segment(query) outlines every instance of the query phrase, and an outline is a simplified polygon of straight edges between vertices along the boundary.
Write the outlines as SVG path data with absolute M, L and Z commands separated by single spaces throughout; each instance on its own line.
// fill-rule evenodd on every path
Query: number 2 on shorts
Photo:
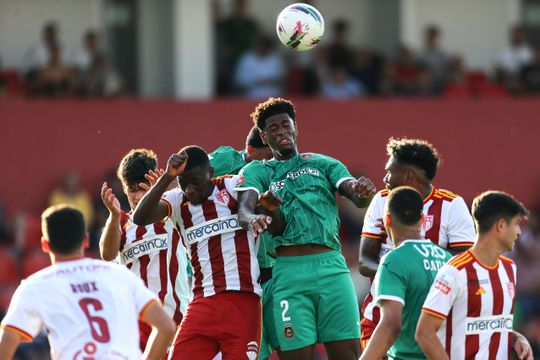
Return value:
M 286 314 L 289 309 L 289 304 L 287 300 L 283 300 L 280 302 L 280 306 L 283 310 L 282 311 L 282 321 L 286 322 L 291 320 L 291 318 L 290 316 L 286 316 Z

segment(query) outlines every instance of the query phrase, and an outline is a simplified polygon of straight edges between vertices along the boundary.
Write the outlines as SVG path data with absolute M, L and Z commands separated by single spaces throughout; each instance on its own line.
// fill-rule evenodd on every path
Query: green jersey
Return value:
M 245 159 L 245 151 L 239 151 L 227 146 L 221 146 L 209 155 L 211 167 L 214 169 L 214 177 L 217 177 L 229 174 L 234 175 L 238 174 L 243 167 L 248 164 Z M 258 239 L 259 243 L 257 256 L 259 265 L 262 268 L 272 267 L 275 262 L 275 252 L 272 243 L 272 238 L 269 234 L 265 232 Z
M 227 146 L 221 146 L 209 154 L 210 164 L 214 171 L 214 177 L 217 177 L 229 174 L 234 175 L 238 174 L 241 168 L 247 165 L 245 150 L 238 151 L 231 147 Z
M 375 298 L 378 304 L 383 300 L 397 301 L 403 304 L 402 321 L 402 327 L 399 337 L 388 352 L 388 358 L 393 359 L 425 359 L 425 356 L 415 340 L 415 333 L 422 306 L 438 271 L 451 257 L 447 251 L 428 240 L 406 240 L 395 249 L 387 254 L 382 258 L 374 281 L 375 291 Z
M 283 201 L 280 208 L 282 212 L 286 223 L 283 235 L 273 237 L 275 247 L 291 245 L 312 244 L 320 244 L 340 251 L 338 208 L 336 202 L 335 193 L 343 181 L 353 178 L 345 166 L 337 160 L 327 156 L 313 153 L 303 153 L 284 161 L 275 160 L 263 161 L 253 161 L 240 171 L 242 176 L 238 186 L 239 191 L 252 189 L 261 194 L 265 191 L 270 190 L 278 194 Z

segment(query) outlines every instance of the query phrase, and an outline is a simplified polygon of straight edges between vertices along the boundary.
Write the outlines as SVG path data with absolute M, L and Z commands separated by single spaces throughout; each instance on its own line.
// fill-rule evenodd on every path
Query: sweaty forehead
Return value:
M 286 113 L 281 113 L 268 117 L 265 121 L 265 127 L 270 127 L 268 126 L 277 125 L 286 122 L 293 122 L 292 118 Z

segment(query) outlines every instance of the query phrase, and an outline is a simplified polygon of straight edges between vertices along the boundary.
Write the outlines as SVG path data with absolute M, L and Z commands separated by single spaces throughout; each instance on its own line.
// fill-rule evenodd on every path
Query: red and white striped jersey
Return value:
M 422 235 L 436 244 L 447 249 L 454 247 L 473 245 L 476 235 L 473 220 L 463 198 L 448 191 L 433 187 L 431 193 L 424 201 L 423 211 L 425 219 L 422 229 Z M 393 243 L 389 237 L 382 239 L 380 233 L 381 229 L 375 225 L 384 215 L 384 209 L 389 192 L 388 188 L 378 192 L 372 200 L 366 213 L 361 236 L 381 240 L 381 257 L 393 249 Z M 379 322 L 379 309 L 373 300 L 372 288 L 364 301 L 361 310 L 362 317 L 375 322 Z
M 162 199 L 169 207 L 169 216 L 181 231 L 181 235 L 188 251 L 193 271 L 193 278 L 192 285 L 194 298 L 207 297 L 226 291 L 238 291 L 254 293 L 262 296 L 262 290 L 258 282 L 259 270 L 255 240 L 251 234 L 240 227 L 237 212 L 237 192 L 233 190 L 238 180 L 238 176 L 211 179 L 215 185 L 211 195 L 200 205 L 191 204 L 185 197 L 181 188 L 174 189 L 165 193 Z
M 469 250 L 454 257 L 440 270 L 432 286 L 424 304 L 422 311 L 446 320 L 437 334 L 451 359 L 511 359 L 513 314 L 516 290 L 516 267 L 511 259 L 500 256 L 497 265 L 491 268 L 480 263 L 473 253 Z
M 2 322 L 2 328 L 19 333 L 24 341 L 31 341 L 44 327 L 47 331 L 51 350 L 51 358 L 55 360 L 110 359 L 140 359 L 138 320 L 151 303 L 158 301 L 155 295 L 145 287 L 141 280 L 123 266 L 94 259 L 83 258 L 58 262 L 30 276 L 21 282 L 11 301 L 8 311 Z
M 186 310 L 189 302 L 190 291 L 187 276 L 187 257 L 185 248 L 181 242 L 179 232 L 174 226 L 173 222 L 169 220 L 157 222 L 151 225 L 143 226 L 136 225 L 133 221 L 131 213 L 121 213 L 121 240 L 119 252 L 119 262 L 125 265 L 134 273 L 141 278 L 146 286 L 160 298 L 167 314 L 179 325 Z

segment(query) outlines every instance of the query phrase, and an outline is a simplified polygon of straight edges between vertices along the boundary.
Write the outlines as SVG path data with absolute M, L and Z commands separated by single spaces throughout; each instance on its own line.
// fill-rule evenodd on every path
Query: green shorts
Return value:
M 279 347 L 278 342 L 275 325 L 273 311 L 273 279 L 271 278 L 262 284 L 263 294 L 262 300 L 263 308 L 262 336 L 259 354 L 259 359 L 267 359 L 271 354 L 273 350 Z
M 301 256 L 286 256 L 278 257 L 273 270 L 274 302 L 274 317 L 277 336 L 281 350 L 286 351 L 302 348 L 318 342 L 328 342 L 360 338 L 359 314 L 357 298 L 348 268 L 342 255 L 336 250 L 318 254 Z

